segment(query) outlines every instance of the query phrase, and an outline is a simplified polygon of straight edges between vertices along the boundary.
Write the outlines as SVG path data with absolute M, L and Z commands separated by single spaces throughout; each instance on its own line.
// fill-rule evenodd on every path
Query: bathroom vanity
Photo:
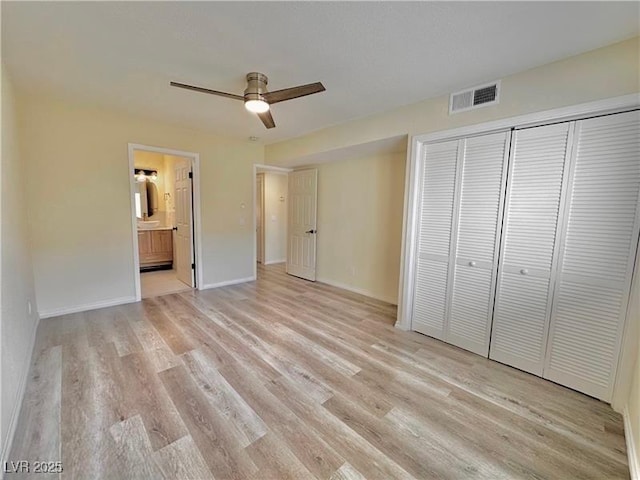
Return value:
M 164 267 L 171 267 L 173 260 L 173 233 L 171 227 L 158 227 L 150 229 L 138 229 L 138 242 L 140 265 L 140 270 L 147 270 Z

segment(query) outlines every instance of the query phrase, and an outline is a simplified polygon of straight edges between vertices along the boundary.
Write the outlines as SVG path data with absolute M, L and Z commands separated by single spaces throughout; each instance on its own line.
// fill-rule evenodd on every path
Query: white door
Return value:
M 186 159 L 181 159 L 175 165 L 175 220 L 177 229 L 175 238 L 176 238 L 174 247 L 176 250 L 175 254 L 176 262 L 175 268 L 179 280 L 192 287 L 194 286 L 193 249 L 192 208 L 192 185 L 190 176 L 191 172 L 191 161 Z
M 565 172 L 565 162 L 570 133 L 570 123 L 559 124 L 515 131 L 513 142 L 503 229 L 503 233 L 490 352 L 490 358 L 537 375 L 542 375 L 550 315 L 552 284 L 556 254 L 557 230 Z
M 566 209 L 549 337 L 544 377 L 606 401 L 611 400 L 638 239 L 639 221 L 640 159 L 640 111 L 576 121 L 575 143 L 567 193 Z
M 447 289 L 449 274 L 451 234 L 453 224 L 456 175 L 460 142 L 458 140 L 424 145 L 424 157 L 419 161 L 420 189 L 420 207 L 417 238 L 417 260 L 412 318 L 412 329 L 430 336 L 443 340 L 445 336 L 445 323 L 447 316 Z
M 256 177 L 256 232 L 257 254 L 257 263 L 264 263 L 264 224 L 263 226 L 264 218 L 264 174 L 258 174 Z
M 317 193 L 317 169 L 309 169 L 292 172 L 288 175 L 289 211 L 287 254 L 286 270 L 288 274 L 315 281 L 316 275 Z
M 468 138 L 461 141 L 462 153 L 458 168 L 461 178 L 459 182 L 457 208 L 454 225 L 454 249 L 449 268 L 450 307 L 446 326 L 445 341 L 484 356 L 488 356 L 497 268 L 500 232 L 506 175 L 507 160 L 509 153 L 510 132 L 501 132 L 494 134 Z

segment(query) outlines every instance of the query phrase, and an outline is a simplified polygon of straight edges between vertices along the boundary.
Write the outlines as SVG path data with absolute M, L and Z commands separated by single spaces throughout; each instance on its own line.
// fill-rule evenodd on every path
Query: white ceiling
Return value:
M 87 102 L 125 109 L 142 115 L 240 137 L 258 136 L 265 144 L 293 137 L 318 129 L 460 89 L 603 46 L 639 34 L 640 3 L 636 2 L 199 2 L 2 2 L 2 55 L 15 83 L 27 89 L 46 89 L 62 96 L 72 96 Z M 327 92 L 278 104 L 271 108 L 278 127 L 269 131 L 237 101 L 169 87 L 170 80 L 241 94 L 245 87 L 244 75 L 251 70 L 267 73 L 272 90 L 321 80 Z

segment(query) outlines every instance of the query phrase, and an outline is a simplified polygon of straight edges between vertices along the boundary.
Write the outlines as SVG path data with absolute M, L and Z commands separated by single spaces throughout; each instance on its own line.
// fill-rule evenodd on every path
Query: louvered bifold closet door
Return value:
M 447 330 L 445 338 L 448 342 L 486 357 L 488 353 L 497 267 L 497 260 L 508 153 L 509 149 L 510 131 L 488 135 L 468 138 L 463 141 L 463 148 L 457 219 L 455 246 L 455 261 L 451 267 L 452 278 L 451 287 L 452 291 Z
M 512 145 L 500 260 L 490 351 L 490 358 L 538 375 L 542 375 L 551 304 L 551 292 L 557 236 L 557 226 L 560 209 L 567 148 L 572 126 L 569 122 L 555 125 L 519 130 L 514 133 Z
M 451 232 L 452 227 L 459 141 L 425 144 L 423 156 L 420 160 L 420 197 L 417 251 L 418 257 L 416 271 L 412 321 L 412 329 L 439 339 L 444 339 L 447 298 L 447 285 L 450 254 Z
M 569 182 L 564 234 L 561 248 L 544 377 L 606 401 L 611 399 L 638 238 L 638 197 L 640 186 L 640 113 L 636 111 L 579 121 L 576 126 L 576 138 Z

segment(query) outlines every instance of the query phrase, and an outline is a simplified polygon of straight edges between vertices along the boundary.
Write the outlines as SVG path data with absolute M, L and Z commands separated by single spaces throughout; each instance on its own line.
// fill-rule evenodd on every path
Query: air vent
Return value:
M 451 94 L 450 99 L 450 103 L 449 114 L 456 113 L 499 103 L 499 92 L 500 82 L 498 81 Z

